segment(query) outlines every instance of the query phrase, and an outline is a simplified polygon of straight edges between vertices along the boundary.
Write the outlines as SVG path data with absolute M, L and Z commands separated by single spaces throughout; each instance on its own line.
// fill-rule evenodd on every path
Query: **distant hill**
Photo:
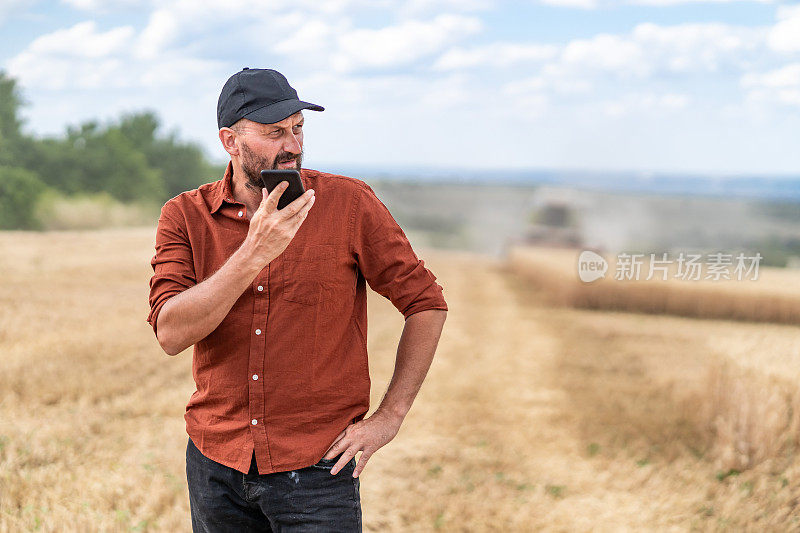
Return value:
M 582 189 L 609 192 L 665 194 L 763 199 L 800 200 L 800 174 L 788 176 L 750 175 L 720 177 L 697 174 L 646 173 L 642 172 L 605 172 L 544 170 L 512 170 L 436 169 L 421 167 L 382 169 L 344 165 L 324 166 L 325 171 L 364 177 L 377 180 L 427 182 L 455 182 L 473 185 L 488 184 L 519 185 L 556 185 Z

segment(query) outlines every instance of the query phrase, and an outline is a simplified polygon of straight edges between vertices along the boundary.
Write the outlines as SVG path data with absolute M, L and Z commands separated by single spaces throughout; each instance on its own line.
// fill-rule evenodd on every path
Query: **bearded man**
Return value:
M 193 345 L 192 374 L 197 387 L 186 405 L 186 467 L 193 531 L 362 531 L 359 475 L 372 455 L 395 437 L 424 380 L 438 344 L 448 308 L 437 280 L 413 251 L 407 237 L 369 185 L 359 179 L 302 168 L 304 110 L 323 111 L 324 107 L 301 100 L 282 74 L 272 69 L 244 69 L 227 80 L 218 99 L 217 116 L 220 142 L 231 158 L 222 178 L 176 196 L 165 203 L 158 222 L 147 318 L 163 351 L 174 356 Z M 367 347 L 366 283 L 394 305 L 405 319 L 392 378 L 378 409 L 369 417 L 370 383 Z M 284 182 L 268 193 L 259 177 L 262 169 L 297 169 L 306 192 L 278 211 L 277 204 L 288 183 Z

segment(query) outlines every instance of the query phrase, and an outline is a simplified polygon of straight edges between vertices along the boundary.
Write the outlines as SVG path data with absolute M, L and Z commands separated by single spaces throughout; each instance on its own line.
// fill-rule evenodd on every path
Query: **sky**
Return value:
M 229 160 L 218 139 L 215 105 L 224 82 L 242 67 L 275 69 L 285 74 L 302 99 L 325 106 L 325 112 L 305 111 L 305 167 L 326 171 L 340 167 L 502 170 L 539 169 L 780 176 L 800 173 L 800 4 L 775 0 L 525 0 L 504 2 L 491 0 L 142 0 L 0 0 L 0 68 L 18 80 L 26 103 L 23 113 L 26 130 L 37 135 L 58 135 L 69 125 L 92 119 L 112 121 L 124 113 L 153 109 L 160 117 L 165 131 L 200 144 L 215 163 Z

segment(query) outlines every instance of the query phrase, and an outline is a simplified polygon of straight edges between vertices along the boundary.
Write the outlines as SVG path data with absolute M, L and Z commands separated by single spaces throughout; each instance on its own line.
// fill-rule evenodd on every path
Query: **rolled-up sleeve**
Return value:
M 157 320 L 159 312 L 168 299 L 196 284 L 196 279 L 192 251 L 185 225 L 177 221 L 184 219 L 177 207 L 171 202 L 167 202 L 162 208 L 157 227 L 155 243 L 155 253 L 150 262 L 154 272 L 149 282 L 150 288 L 149 300 L 150 310 L 147 320 L 151 325 L 157 337 Z
M 370 186 L 365 184 L 356 191 L 353 246 L 360 271 L 372 289 L 386 298 L 407 318 L 414 313 L 432 309 L 449 310 L 443 295 L 443 287 L 436 282 L 436 277 L 425 265 L 424 261 L 418 258 L 405 234 L 386 207 L 378 198 Z

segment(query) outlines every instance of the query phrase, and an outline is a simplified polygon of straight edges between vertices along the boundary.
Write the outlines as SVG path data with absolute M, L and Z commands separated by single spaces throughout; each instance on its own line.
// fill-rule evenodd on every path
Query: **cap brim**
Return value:
M 317 111 L 324 111 L 324 107 L 311 103 L 295 99 L 281 101 L 255 110 L 241 117 L 256 122 L 266 124 L 273 124 L 281 121 L 301 110 L 306 109 Z

